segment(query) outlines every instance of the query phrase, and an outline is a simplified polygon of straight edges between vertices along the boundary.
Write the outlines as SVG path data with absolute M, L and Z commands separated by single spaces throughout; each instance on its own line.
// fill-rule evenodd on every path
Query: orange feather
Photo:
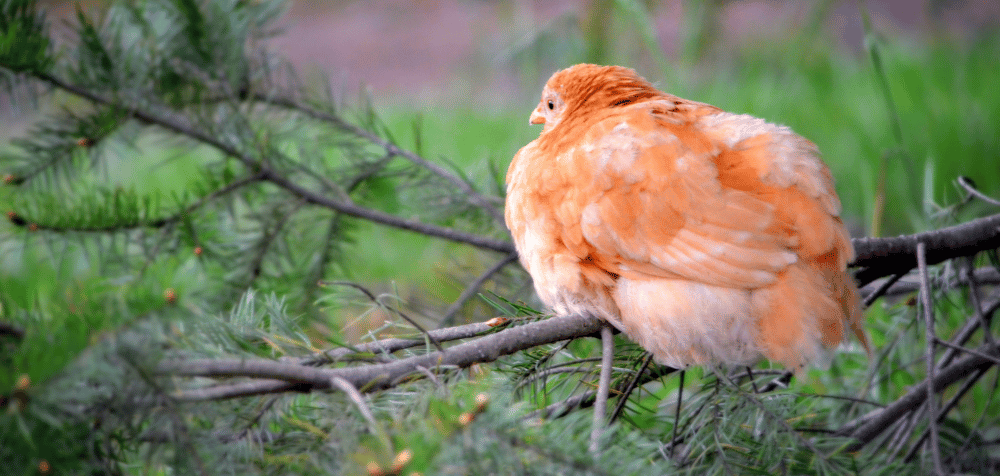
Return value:
M 588 313 L 607 320 L 652 353 L 658 362 L 675 367 L 708 363 L 749 364 L 763 356 L 797 369 L 843 341 L 846 325 L 867 348 L 857 287 L 845 269 L 855 252 L 839 215 L 840 205 L 829 169 L 824 165 L 814 144 L 783 127 L 663 93 L 628 68 L 580 64 L 553 74 L 528 122 L 544 125 L 541 135 L 514 155 L 507 176 L 508 190 L 505 216 L 523 264 L 533 278 L 538 297 L 557 314 Z

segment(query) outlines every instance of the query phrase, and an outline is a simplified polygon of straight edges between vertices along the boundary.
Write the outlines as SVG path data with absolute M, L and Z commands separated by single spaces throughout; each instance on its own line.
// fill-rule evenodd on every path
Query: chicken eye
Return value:
M 554 110 L 554 102 L 551 100 L 550 99 L 547 103 L 548 109 L 550 110 Z

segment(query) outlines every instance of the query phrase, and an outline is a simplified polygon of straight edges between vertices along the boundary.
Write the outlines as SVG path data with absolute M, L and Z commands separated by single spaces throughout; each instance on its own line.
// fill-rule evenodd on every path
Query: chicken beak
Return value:
M 543 124 L 546 122 L 544 116 L 538 108 L 531 113 L 529 117 L 529 125 Z

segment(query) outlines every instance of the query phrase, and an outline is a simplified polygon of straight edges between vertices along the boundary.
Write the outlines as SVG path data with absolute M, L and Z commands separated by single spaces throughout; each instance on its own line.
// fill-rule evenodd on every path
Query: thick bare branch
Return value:
M 926 243 L 927 264 L 931 265 L 956 257 L 973 255 L 979 252 L 1000 247 L 1000 214 L 974 220 L 955 226 L 927 232 L 890 238 L 861 238 L 852 240 L 857 256 L 851 266 L 864 267 L 855 276 L 861 285 L 865 285 L 880 277 L 903 273 L 916 267 L 916 247 L 918 242 Z

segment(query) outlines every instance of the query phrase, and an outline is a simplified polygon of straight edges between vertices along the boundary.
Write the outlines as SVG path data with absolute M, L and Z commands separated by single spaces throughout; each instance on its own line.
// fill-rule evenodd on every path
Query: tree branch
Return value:
M 518 256 L 516 252 L 512 252 L 497 262 L 491 267 L 484 272 L 476 279 L 467 285 L 460 295 L 447 309 L 442 317 L 440 327 L 452 326 L 457 314 L 468 300 L 475 296 L 481 286 L 491 277 L 509 264 L 517 260 Z
M 182 362 L 168 362 L 163 370 L 174 368 L 181 374 L 225 377 L 246 376 L 264 380 L 236 383 L 183 391 L 184 398 L 197 399 L 227 398 L 285 391 L 302 391 L 311 388 L 327 388 L 330 378 L 339 377 L 366 391 L 392 386 L 395 380 L 416 371 L 420 367 L 433 368 L 438 365 L 465 367 L 474 363 L 493 361 L 499 356 L 546 343 L 593 334 L 599 327 L 599 322 L 580 316 L 565 316 L 501 331 L 491 336 L 425 355 L 365 367 L 332 369 L 303 373 L 301 366 L 313 366 L 336 361 L 355 352 L 387 353 L 427 344 L 425 339 L 386 339 L 349 348 L 340 348 L 295 362 L 243 361 L 195 361 L 183 367 Z M 883 260 L 900 262 L 899 258 L 892 256 L 879 257 L 889 248 L 905 254 L 909 242 L 919 237 L 937 237 L 927 249 L 928 263 L 932 258 L 942 260 L 956 252 L 945 247 L 970 234 L 984 239 L 963 238 L 968 242 L 978 244 L 978 248 L 967 244 L 960 250 L 969 254 L 980 251 L 1000 234 L 1000 214 L 957 226 L 908 237 L 856 240 L 861 243 L 858 262 L 873 267 Z M 490 327 L 482 322 L 463 326 L 428 331 L 428 335 L 441 342 L 472 337 L 490 331 Z M 908 292 L 919 288 L 918 282 L 901 281 L 888 289 Z M 977 280 L 992 278 L 993 271 L 984 268 Z M 557 330 L 544 322 L 562 322 L 567 327 Z M 546 330 L 539 334 L 532 330 L 541 325 Z M 524 335 L 528 329 L 534 335 Z
M 340 117 L 298 103 L 288 98 L 272 97 L 258 94 L 254 96 L 255 100 L 298 111 L 310 117 L 324 121 L 343 131 L 364 139 L 386 150 L 388 154 L 400 156 L 428 170 L 451 183 L 467 196 L 470 202 L 487 211 L 499 225 L 505 226 L 505 222 L 502 212 L 497 209 L 493 201 L 477 192 L 469 183 L 434 163 L 429 161 L 410 151 L 401 148 L 392 142 L 384 139 L 366 130 L 349 123 Z
M 926 393 L 926 405 L 928 413 L 928 425 L 930 432 L 930 450 L 936 474 L 940 476 L 945 475 L 940 454 L 939 431 L 937 424 L 938 415 L 937 394 L 932 383 L 935 379 L 935 345 L 937 340 L 934 323 L 933 308 L 926 259 L 926 248 L 924 242 L 918 242 L 916 250 L 921 289 L 920 294 L 921 309 L 925 322 L 925 334 L 926 346 L 925 359 L 927 376 L 925 389 Z
M 920 290 L 918 275 L 912 273 L 904 275 L 896 275 L 886 278 L 880 278 L 859 289 L 861 295 L 865 300 L 866 305 L 878 298 L 884 296 L 897 296 L 910 294 Z M 992 267 L 982 267 L 975 270 L 971 276 L 964 272 L 952 279 L 932 279 L 931 286 L 944 290 L 954 289 L 961 286 L 970 286 L 974 283 L 978 285 L 989 284 L 1000 284 L 1000 271 Z M 883 290 L 879 290 L 883 286 L 887 287 Z
M 190 126 L 175 118 L 158 114 L 132 106 L 127 106 L 51 75 L 37 73 L 37 77 L 59 88 L 96 103 L 119 107 L 131 116 L 145 123 L 156 125 L 214 147 L 220 151 L 237 159 L 250 170 L 259 173 L 262 178 L 282 188 L 307 202 L 335 210 L 348 215 L 385 225 L 504 253 L 514 252 L 513 244 L 508 241 L 486 237 L 462 231 L 398 217 L 378 210 L 362 207 L 351 202 L 339 201 L 312 191 L 299 185 L 258 160 L 202 130 Z
M 986 195 L 979 191 L 968 177 L 962 176 L 958 176 L 957 183 L 966 190 L 969 194 L 967 198 L 970 199 L 973 197 L 977 198 L 991 205 L 1000 206 L 1000 200 L 995 199 Z
M 916 267 L 916 247 L 918 242 L 926 243 L 927 264 L 931 265 L 956 257 L 973 255 L 981 251 L 1000 247 L 1000 213 L 954 226 L 927 232 L 890 238 L 860 238 L 852 240 L 856 253 L 856 259 L 850 266 L 864 267 L 854 275 L 862 287 L 880 277 L 903 273 Z
M 840 436 L 851 436 L 857 440 L 849 451 L 856 451 L 870 442 L 900 418 L 924 403 L 927 396 L 927 386 L 922 382 L 911 388 L 908 392 L 891 404 L 882 409 L 875 410 L 844 425 L 836 434 Z M 930 383 L 935 393 L 939 392 L 979 369 L 995 365 L 989 358 L 1000 358 L 1000 345 L 985 344 L 976 349 L 979 354 L 970 354 L 956 360 L 948 366 L 937 371 L 934 380 Z
M 158 365 L 157 372 L 182 376 L 223 377 L 250 377 L 277 380 L 298 384 L 307 384 L 316 389 L 328 389 L 332 378 L 341 378 L 363 392 L 371 392 L 391 387 L 414 372 L 419 372 L 419 366 L 431 369 L 442 367 L 456 367 L 463 368 L 478 363 L 491 362 L 502 356 L 533 347 L 576 337 L 594 334 L 600 330 L 603 321 L 595 317 L 576 315 L 551 318 L 515 327 L 439 351 L 398 360 L 393 362 L 359 367 L 324 369 L 289 363 L 260 359 L 221 359 L 165 360 Z M 189 396 L 182 393 L 179 397 L 185 399 Z
M 300 360 L 299 364 L 315 366 L 336 361 L 353 353 L 363 353 L 368 352 L 378 354 L 390 354 L 400 350 L 425 345 L 428 341 L 421 339 L 388 338 L 351 347 L 343 347 L 330 350 L 321 354 Z M 474 337 L 495 330 L 491 326 L 485 323 L 474 323 L 460 326 L 426 331 L 429 336 L 441 343 Z

